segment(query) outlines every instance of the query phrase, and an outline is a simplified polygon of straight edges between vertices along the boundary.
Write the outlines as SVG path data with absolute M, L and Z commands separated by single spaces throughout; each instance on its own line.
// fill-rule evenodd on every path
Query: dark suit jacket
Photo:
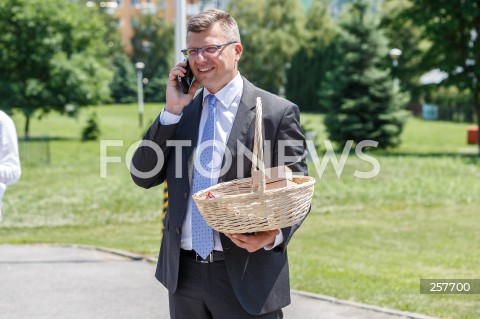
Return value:
M 141 187 L 148 188 L 158 185 L 168 180 L 169 202 L 164 224 L 164 230 L 156 273 L 156 278 L 165 285 L 171 294 L 176 291 L 179 273 L 179 260 L 182 226 L 190 194 L 192 163 L 192 159 L 198 136 L 198 131 L 202 105 L 202 94 L 198 94 L 184 110 L 180 122 L 174 125 L 160 125 L 158 117 L 145 135 L 144 140 L 152 141 L 161 147 L 164 157 L 164 165 L 157 175 L 146 178 L 140 178 L 132 174 L 133 181 Z M 283 229 L 284 241 L 282 245 L 271 251 L 261 249 L 251 254 L 238 247 L 222 234 L 220 236 L 225 255 L 226 268 L 235 293 L 241 304 L 248 313 L 255 315 L 273 311 L 287 306 L 290 302 L 289 277 L 286 247 L 292 235 L 299 225 Z M 258 88 L 244 78 L 244 88 L 238 111 L 227 144 L 232 154 L 233 160 L 229 170 L 219 178 L 219 182 L 250 176 L 251 163 L 246 157 L 243 162 L 243 173 L 240 177 L 237 171 L 237 139 L 252 152 L 253 146 L 256 98 L 261 96 L 263 107 L 263 132 L 265 141 L 270 141 L 269 149 L 265 149 L 265 167 L 282 165 L 278 161 L 278 140 L 297 140 L 302 141 L 303 146 L 285 147 L 285 155 L 301 158 L 305 149 L 304 137 L 299 122 L 299 109 L 295 104 Z M 132 160 L 132 165 L 138 170 L 145 172 L 152 171 L 158 160 L 154 149 L 140 145 Z M 184 140 L 191 141 L 191 146 L 175 149 L 166 145 L 166 140 Z M 303 159 L 291 166 L 292 171 L 307 174 L 306 160 Z M 181 173 L 181 177 L 176 177 L 176 169 Z

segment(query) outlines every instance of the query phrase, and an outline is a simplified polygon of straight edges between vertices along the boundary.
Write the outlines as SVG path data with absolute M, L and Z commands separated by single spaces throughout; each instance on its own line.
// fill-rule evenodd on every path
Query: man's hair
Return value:
M 190 32 L 198 33 L 201 32 L 206 31 L 212 27 L 212 25 L 218 22 L 221 29 L 226 36 L 228 41 L 241 42 L 239 29 L 237 23 L 233 17 L 225 11 L 217 9 L 213 9 L 200 13 L 192 17 L 188 20 L 187 27 L 187 34 Z

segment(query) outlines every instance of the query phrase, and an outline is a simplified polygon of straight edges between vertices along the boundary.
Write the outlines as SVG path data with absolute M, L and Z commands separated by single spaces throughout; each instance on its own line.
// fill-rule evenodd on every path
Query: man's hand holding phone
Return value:
M 193 81 L 193 74 L 189 67 L 187 62 L 181 62 L 171 69 L 169 74 L 169 78 L 167 83 L 166 98 L 166 103 L 165 110 L 173 114 L 180 115 L 185 107 L 190 103 L 194 96 L 200 84 L 198 81 Z M 182 79 L 188 76 L 190 78 L 183 81 L 184 85 L 184 90 L 187 86 L 191 86 L 187 94 L 183 93 L 180 84 L 179 76 Z

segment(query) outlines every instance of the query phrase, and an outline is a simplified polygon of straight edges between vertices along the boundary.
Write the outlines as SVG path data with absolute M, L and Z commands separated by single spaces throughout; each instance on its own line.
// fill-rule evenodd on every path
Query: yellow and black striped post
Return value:
M 166 180 L 164 183 L 163 192 L 163 202 L 162 217 L 161 228 L 161 232 L 163 235 L 163 231 L 166 214 L 168 205 L 168 188 Z

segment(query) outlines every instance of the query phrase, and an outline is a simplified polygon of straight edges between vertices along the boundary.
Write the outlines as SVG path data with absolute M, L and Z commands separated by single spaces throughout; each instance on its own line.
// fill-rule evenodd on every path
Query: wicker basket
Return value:
M 252 165 L 252 172 L 257 170 L 257 163 L 261 166 L 260 183 L 258 189 L 253 189 L 252 178 L 244 178 L 218 184 L 193 194 L 193 198 L 202 216 L 210 227 L 222 233 L 245 233 L 271 230 L 291 226 L 301 221 L 309 211 L 314 189 L 315 178 L 307 176 L 293 176 L 294 185 L 282 188 L 269 190 L 265 190 L 265 176 L 263 162 L 262 117 L 262 108 L 261 99 L 257 97 L 255 136 Z

